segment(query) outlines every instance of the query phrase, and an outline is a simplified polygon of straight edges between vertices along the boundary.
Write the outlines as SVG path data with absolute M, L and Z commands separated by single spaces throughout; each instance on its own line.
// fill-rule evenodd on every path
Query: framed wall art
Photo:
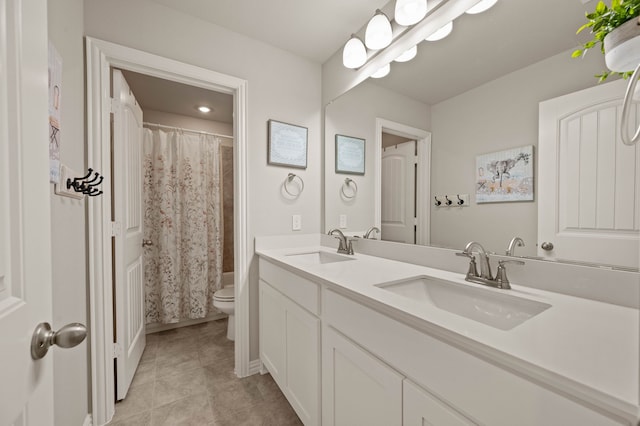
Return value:
M 268 164 L 272 165 L 283 166 L 306 169 L 307 165 L 307 152 L 308 128 L 273 120 L 268 120 Z
M 527 201 L 533 201 L 534 197 L 533 145 L 521 147 L 487 154 L 476 156 L 476 203 Z
M 335 172 L 337 173 L 361 175 L 365 175 L 365 139 L 336 134 L 335 139 Z

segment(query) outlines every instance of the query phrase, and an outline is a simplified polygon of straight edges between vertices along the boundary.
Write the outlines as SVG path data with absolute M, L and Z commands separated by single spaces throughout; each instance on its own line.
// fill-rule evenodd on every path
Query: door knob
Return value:
M 87 332 L 85 325 L 78 323 L 71 323 L 66 325 L 57 331 L 53 331 L 49 323 L 45 322 L 39 324 L 34 331 L 31 343 L 31 356 L 35 361 L 44 357 L 52 345 L 56 345 L 65 348 L 70 348 L 78 345 L 86 338 Z
M 143 239 L 142 242 L 142 247 L 151 246 L 153 245 L 153 243 L 151 239 Z
M 544 242 L 541 244 L 541 248 L 546 251 L 550 251 L 554 249 L 554 247 L 553 243 L 549 242 Z

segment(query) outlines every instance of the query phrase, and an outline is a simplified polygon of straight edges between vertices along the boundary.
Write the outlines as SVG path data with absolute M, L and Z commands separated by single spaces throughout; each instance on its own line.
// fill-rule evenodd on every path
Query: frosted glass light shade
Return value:
M 367 48 L 374 50 L 382 49 L 388 46 L 392 40 L 392 30 L 390 22 L 386 15 L 379 10 L 377 10 L 374 16 L 367 25 L 365 33 L 365 44 Z
M 425 39 L 425 40 L 430 41 L 437 41 L 442 39 L 449 35 L 451 32 L 453 27 L 453 23 L 452 21 L 447 24 L 446 24 L 442 27 L 426 38 Z
M 400 55 L 394 60 L 397 62 L 405 62 L 409 61 L 415 57 L 417 53 L 417 45 L 409 49 Z
M 370 76 L 373 78 L 380 78 L 384 77 L 389 74 L 390 70 L 390 64 L 387 64 Z
M 468 14 L 478 14 L 483 12 L 489 9 L 497 3 L 497 0 L 483 0 L 478 3 L 470 8 L 465 12 Z
M 365 63 L 367 58 L 366 49 L 363 43 L 359 38 L 353 36 L 345 45 L 343 51 L 343 65 L 347 68 L 353 69 L 361 67 Z
M 415 24 L 423 19 L 427 12 L 427 0 L 396 0 L 394 18 L 399 25 L 408 26 Z

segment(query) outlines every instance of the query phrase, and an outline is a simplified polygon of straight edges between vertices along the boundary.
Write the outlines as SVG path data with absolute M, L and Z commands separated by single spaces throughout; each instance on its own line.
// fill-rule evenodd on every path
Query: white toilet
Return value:
M 222 312 L 228 315 L 228 319 L 227 338 L 232 341 L 235 340 L 235 312 L 234 289 L 234 285 L 229 285 L 213 293 L 213 305 Z

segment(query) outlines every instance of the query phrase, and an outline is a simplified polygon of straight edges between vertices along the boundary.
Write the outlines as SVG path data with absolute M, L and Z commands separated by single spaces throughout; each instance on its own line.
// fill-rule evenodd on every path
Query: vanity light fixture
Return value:
M 478 3 L 466 11 L 467 14 L 478 14 L 483 12 L 489 9 L 497 3 L 497 0 L 483 0 Z
M 379 50 L 388 46 L 391 42 L 393 38 L 391 24 L 387 16 L 382 11 L 378 9 L 367 25 L 365 33 L 365 43 L 366 47 L 372 50 Z
M 359 39 L 354 33 L 350 39 L 345 45 L 343 51 L 343 63 L 346 68 L 354 69 L 364 65 L 367 59 L 367 55 L 365 46 L 361 39 Z
M 414 58 L 417 54 L 417 45 L 409 49 L 400 55 L 394 60 L 397 62 L 405 62 L 409 61 Z
M 389 74 L 390 70 L 390 64 L 387 64 L 379 69 L 373 74 L 370 76 L 373 78 L 382 78 Z
M 451 21 L 433 33 L 429 36 L 424 39 L 427 41 L 437 41 L 442 39 L 446 37 L 451 33 L 453 26 L 453 21 Z
M 197 108 L 200 112 L 205 113 L 207 113 L 211 111 L 211 108 L 210 108 L 206 106 L 198 106 Z
M 427 0 L 396 0 L 394 18 L 395 22 L 403 26 L 408 26 L 413 25 L 422 20 L 426 16 L 427 10 Z

